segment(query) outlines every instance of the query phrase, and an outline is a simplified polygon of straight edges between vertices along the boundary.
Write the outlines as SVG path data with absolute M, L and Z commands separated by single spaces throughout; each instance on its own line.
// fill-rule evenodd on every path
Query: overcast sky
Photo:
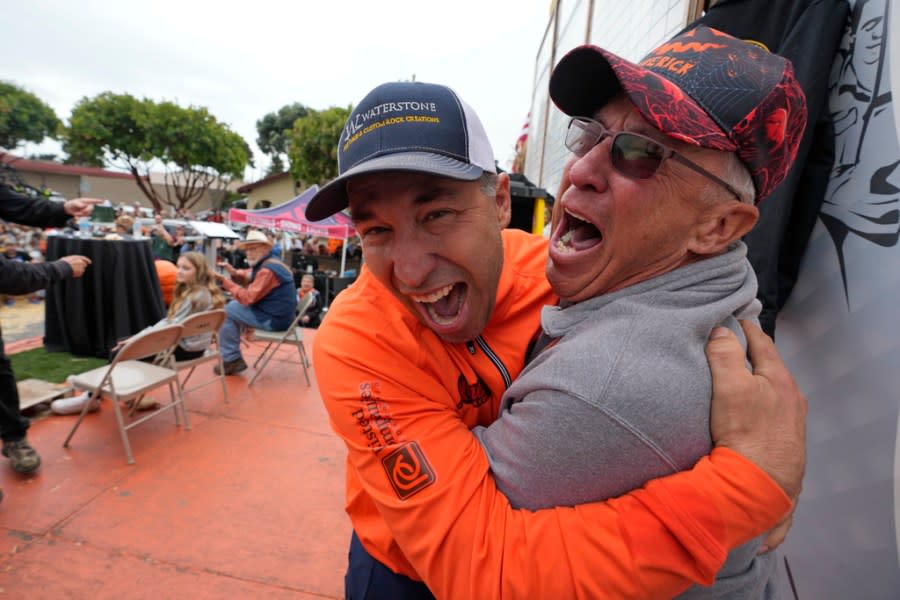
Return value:
M 385 81 L 414 79 L 450 85 L 479 113 L 501 166 L 506 168 L 530 107 L 536 54 L 549 20 L 549 0 L 454 0 L 450 2 L 333 0 L 321 2 L 258 0 L 237 3 L 190 0 L 117 1 L 108 0 L 31 0 L 3 3 L 4 50 L 0 55 L 0 77 L 27 89 L 48 103 L 64 121 L 77 100 L 107 91 L 207 107 L 213 115 L 243 136 L 257 153 L 255 121 L 286 104 L 298 102 L 315 109 L 355 104 L 373 87 Z M 261 157 L 249 179 L 261 176 Z M 39 150 L 58 150 L 45 144 Z

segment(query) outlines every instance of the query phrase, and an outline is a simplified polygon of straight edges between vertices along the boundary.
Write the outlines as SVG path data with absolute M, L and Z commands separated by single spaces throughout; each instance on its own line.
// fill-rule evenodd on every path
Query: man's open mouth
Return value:
M 410 295 L 408 296 L 422 307 L 431 321 L 438 325 L 450 325 L 458 318 L 465 296 L 465 284 L 461 283 L 447 285 L 426 295 Z
M 568 211 L 564 211 L 561 221 L 554 235 L 553 246 L 557 253 L 566 254 L 587 250 L 599 244 L 603 238 L 601 231 L 594 225 L 573 215 Z

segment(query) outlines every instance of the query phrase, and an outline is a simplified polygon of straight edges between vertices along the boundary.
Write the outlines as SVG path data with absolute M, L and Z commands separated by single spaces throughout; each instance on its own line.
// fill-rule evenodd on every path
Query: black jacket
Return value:
M 48 287 L 52 283 L 72 276 L 73 272 L 70 266 L 64 261 L 60 260 L 49 263 L 29 263 L 12 260 L 0 257 L 0 293 L 13 295 L 24 294 Z M 0 216 L 3 220 L 29 226 L 62 226 L 68 221 L 69 217 L 64 210 L 63 204 L 40 198 L 33 198 L 20 194 L 0 182 Z
M 759 321 L 766 332 L 774 336 L 776 316 L 787 300 L 797 278 L 799 266 L 823 199 L 833 161 L 833 125 L 826 107 L 828 78 L 849 14 L 849 3 L 845 0 L 722 0 L 710 8 L 704 16 L 686 29 L 702 24 L 725 32 L 738 38 L 762 42 L 771 51 L 792 61 L 797 79 L 807 96 L 808 124 L 793 167 L 786 178 L 771 195 L 760 204 L 760 220 L 745 238 L 748 248 L 748 255 L 759 280 L 758 296 L 764 307 Z

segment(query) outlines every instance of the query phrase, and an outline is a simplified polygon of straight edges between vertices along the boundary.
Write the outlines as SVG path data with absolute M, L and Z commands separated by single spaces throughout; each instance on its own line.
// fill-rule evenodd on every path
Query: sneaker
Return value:
M 8 458 L 11 468 L 18 473 L 28 474 L 37 470 L 40 465 L 40 458 L 34 447 L 33 449 L 25 438 L 17 441 L 3 441 L 2 454 Z
M 84 404 L 90 397 L 90 392 L 86 392 L 72 397 L 58 399 L 53 401 L 50 406 L 52 412 L 59 415 L 67 415 L 80 413 Z M 100 405 L 99 400 L 92 403 L 87 412 L 94 412 L 100 409 Z
M 225 375 L 231 375 L 236 374 L 247 369 L 247 365 L 243 358 L 239 357 L 238 359 L 231 361 L 225 361 L 223 364 Z M 215 365 L 214 369 L 215 375 L 220 375 L 221 373 L 219 365 Z

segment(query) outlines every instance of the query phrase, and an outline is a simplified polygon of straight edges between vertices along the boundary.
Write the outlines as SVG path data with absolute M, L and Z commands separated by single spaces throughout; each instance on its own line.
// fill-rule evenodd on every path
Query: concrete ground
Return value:
M 0 302 L 0 325 L 2 329 L 4 342 L 8 345 L 12 342 L 42 337 L 44 333 L 44 302 L 30 303 L 26 296 L 10 297 L 16 301 L 11 307 L 4 302 Z
M 246 386 L 254 370 L 228 378 L 229 402 L 225 404 L 220 384 L 211 385 L 186 395 L 192 430 L 175 427 L 171 413 L 164 413 L 128 432 L 137 464 L 128 466 L 108 399 L 100 411 L 87 416 L 67 450 L 61 445 L 76 416 L 43 416 L 34 421 L 28 435 L 44 462 L 33 477 L 20 477 L 0 462 L 0 487 L 6 496 L 0 504 L 0 597 L 37 599 L 172 598 L 341 598 L 350 526 L 344 511 L 344 451 L 342 443 L 331 433 L 315 382 L 308 388 L 296 364 L 277 364 L 273 361 L 251 389 Z M 6 308 L 0 308 L 5 337 L 11 334 Z M 245 352 L 249 363 L 256 356 L 257 348 Z M 204 366 L 203 377 L 212 376 L 211 366 Z M 316 332 L 307 330 L 307 346 Z

